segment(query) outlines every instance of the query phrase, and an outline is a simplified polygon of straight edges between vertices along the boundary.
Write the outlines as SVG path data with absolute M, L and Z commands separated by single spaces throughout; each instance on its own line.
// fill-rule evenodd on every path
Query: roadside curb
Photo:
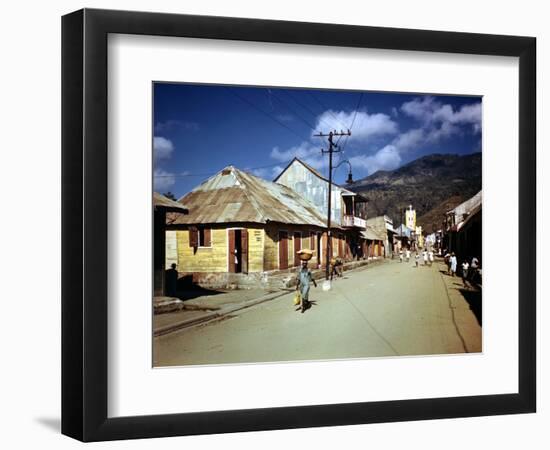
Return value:
M 157 328 L 153 330 L 153 337 L 157 337 L 208 322 L 216 320 L 235 312 L 252 307 L 258 304 L 273 300 L 288 294 L 295 290 L 291 288 L 287 288 L 277 292 L 268 294 L 257 298 L 215 310 L 206 311 L 203 315 L 179 321 Z M 344 273 L 354 271 L 360 269 L 366 269 L 372 265 L 378 265 L 384 263 L 384 260 L 373 260 L 367 264 L 345 270 Z M 324 276 L 324 271 L 320 274 Z
M 216 310 L 206 312 L 201 316 L 183 320 L 167 325 L 158 328 L 153 330 L 153 336 L 155 337 L 164 335 L 176 331 L 214 320 L 220 318 L 237 311 L 241 310 L 275 299 L 292 292 L 292 290 L 283 290 L 273 293 L 267 294 L 257 298 Z

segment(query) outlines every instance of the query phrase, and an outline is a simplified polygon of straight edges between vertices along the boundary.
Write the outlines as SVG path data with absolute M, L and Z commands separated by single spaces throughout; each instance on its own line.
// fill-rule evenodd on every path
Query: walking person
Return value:
M 416 251 L 415 258 L 415 265 L 417 269 L 419 266 L 419 261 L 420 257 L 418 251 Z
M 447 266 L 447 274 L 450 275 L 451 275 L 451 254 L 448 252 L 447 251 L 444 257 L 444 260 Z
M 406 251 L 406 262 L 408 263 L 410 260 L 411 252 L 409 248 L 407 248 Z
M 400 263 L 404 262 L 403 261 L 403 251 L 401 248 L 399 251 L 399 255 Z
M 432 249 L 428 252 L 429 266 L 431 267 L 434 261 L 434 253 Z
M 464 260 L 462 264 L 462 279 L 464 287 L 468 287 L 467 283 L 469 267 L 469 264 L 467 260 Z
M 424 249 L 423 254 L 423 262 L 424 266 L 427 266 L 428 262 L 428 253 L 426 249 Z
M 468 280 L 469 280 L 472 285 L 478 272 L 479 266 L 479 260 L 474 256 L 471 261 L 469 272 Z
M 450 265 L 450 274 L 453 278 L 455 276 L 457 268 L 457 259 L 454 252 L 452 252 L 450 258 L 449 257 Z
M 309 297 L 310 285 L 312 282 L 314 286 L 317 287 L 316 281 L 313 279 L 312 274 L 308 267 L 308 263 L 307 260 L 304 260 L 300 269 L 297 276 L 297 280 L 296 291 L 300 290 L 301 302 L 301 312 L 304 313 L 309 306 Z

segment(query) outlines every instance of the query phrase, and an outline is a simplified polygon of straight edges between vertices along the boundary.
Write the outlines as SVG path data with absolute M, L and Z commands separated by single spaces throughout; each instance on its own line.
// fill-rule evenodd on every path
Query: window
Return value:
M 189 247 L 211 247 L 211 229 L 202 227 L 199 228 L 195 227 L 191 227 L 189 231 L 190 236 L 189 237 Z
M 208 228 L 199 228 L 199 247 L 210 247 L 211 245 L 211 230 Z

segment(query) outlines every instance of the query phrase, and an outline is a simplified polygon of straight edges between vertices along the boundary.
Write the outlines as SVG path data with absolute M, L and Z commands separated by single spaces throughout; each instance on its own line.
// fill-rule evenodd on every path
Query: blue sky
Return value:
M 347 91 L 292 89 L 161 83 L 154 83 L 154 137 L 153 141 L 154 187 L 159 192 L 172 191 L 178 198 L 227 165 L 232 165 L 269 180 L 273 179 L 295 155 L 328 176 L 328 156 L 321 153 L 322 148 L 327 148 L 326 138 L 312 136 L 319 132 L 351 129 L 352 136 L 340 139 L 339 146 L 344 152 L 335 155 L 334 164 L 346 158 L 351 163 L 355 181 L 379 170 L 391 170 L 427 154 L 438 153 L 468 154 L 481 151 L 481 97 L 471 97 Z M 343 183 L 347 176 L 348 164 L 343 164 L 333 172 L 336 183 Z

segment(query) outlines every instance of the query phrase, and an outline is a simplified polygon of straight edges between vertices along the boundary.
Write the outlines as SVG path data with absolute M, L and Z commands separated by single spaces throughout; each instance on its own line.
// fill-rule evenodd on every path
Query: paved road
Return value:
M 303 314 L 294 308 L 291 294 L 240 312 L 223 320 L 154 338 L 154 366 L 330 359 L 387 356 L 462 353 L 469 351 L 481 351 L 481 325 L 470 307 L 473 298 L 480 302 L 480 295 L 472 291 L 468 302 L 460 291 L 461 284 L 457 278 L 452 279 L 441 272 L 445 266 L 437 262 L 431 267 L 414 268 L 413 264 L 390 261 L 384 264 L 348 273 L 333 283 L 333 289 L 324 293 L 320 287 L 311 290 L 310 299 L 316 303 Z

